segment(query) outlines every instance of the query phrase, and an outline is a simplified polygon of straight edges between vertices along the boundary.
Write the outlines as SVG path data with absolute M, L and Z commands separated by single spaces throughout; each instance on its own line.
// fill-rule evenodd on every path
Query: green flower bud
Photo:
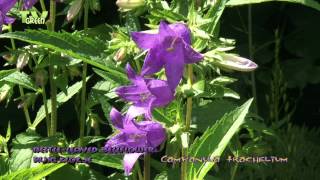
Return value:
M 74 19 L 74 17 L 78 15 L 81 9 L 83 2 L 83 0 L 77 0 L 73 1 L 71 6 L 68 11 L 67 16 L 67 21 L 69 21 L 69 22 Z
M 16 66 L 18 70 L 19 68 L 20 70 L 24 68 L 23 67 L 27 65 L 29 60 L 29 55 L 26 53 L 21 53 L 18 57 Z
M 145 4 L 145 0 L 117 0 L 117 2 L 116 3 L 119 8 L 126 9 L 134 9 L 138 7 L 143 6 Z
M 118 63 L 119 62 L 123 61 L 126 56 L 126 49 L 124 48 L 120 48 L 116 53 L 114 57 L 114 61 L 115 59 Z

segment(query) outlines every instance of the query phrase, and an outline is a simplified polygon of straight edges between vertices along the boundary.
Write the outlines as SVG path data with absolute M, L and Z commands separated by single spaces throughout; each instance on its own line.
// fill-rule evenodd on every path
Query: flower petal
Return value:
M 154 48 L 150 49 L 146 57 L 141 71 L 141 75 L 143 76 L 147 75 L 151 75 L 155 73 L 160 71 L 164 64 L 164 63 L 158 53 L 159 48 Z
M 170 24 L 169 27 L 175 32 L 176 36 L 178 36 L 182 38 L 186 43 L 190 45 L 191 43 L 191 32 L 187 26 L 185 24 L 181 23 L 177 23 L 173 24 Z
M 135 103 L 139 102 L 141 98 L 140 95 L 144 93 L 148 92 L 148 91 L 147 87 L 135 86 L 137 85 L 132 85 L 130 86 L 122 86 L 116 89 L 115 91 L 118 96 L 127 101 L 133 102 Z
M 15 19 L 16 18 L 12 18 L 7 16 L 4 18 L 4 23 L 6 24 L 10 24 L 14 23 Z
M 126 66 L 126 70 L 127 74 L 129 80 L 133 82 L 134 84 L 139 85 L 144 84 L 144 80 L 140 75 L 139 77 L 130 65 L 129 62 Z
M 119 129 L 123 129 L 123 117 L 119 111 L 114 108 L 112 108 L 110 112 L 110 118 L 112 123 L 115 127 Z
M 7 12 L 15 5 L 17 1 L 15 0 L 0 0 L 0 10 L 4 16 L 5 15 L 6 15 Z
M 171 102 L 174 98 L 173 92 L 170 89 L 167 81 L 159 80 L 150 80 L 147 85 L 150 92 L 156 97 L 152 104 L 153 107 L 160 107 L 166 105 Z
M 158 36 L 157 34 L 153 34 L 138 32 L 133 32 L 132 31 L 131 36 L 133 40 L 138 46 L 140 48 L 146 50 L 151 48 L 157 44 L 158 42 Z
M 160 36 L 159 40 L 160 40 L 166 37 L 167 36 L 175 36 L 175 31 L 173 31 L 170 27 L 165 21 L 161 21 L 159 27 L 159 36 Z
M 129 154 L 125 154 L 124 156 L 123 163 L 124 167 L 125 175 L 128 176 L 132 170 L 133 167 L 135 163 L 138 159 L 143 153 L 131 153 Z
M 184 54 L 185 60 L 183 61 L 187 64 L 197 63 L 198 62 L 203 59 L 204 56 L 200 53 L 196 52 L 190 45 L 186 44 L 185 43 L 184 50 Z
M 184 59 L 183 48 L 183 44 L 181 39 L 176 39 L 176 41 L 173 50 L 168 51 L 164 51 L 164 52 L 162 55 L 166 62 L 165 63 L 165 70 L 167 78 L 168 83 L 171 90 L 172 91 L 174 92 L 177 86 L 182 78 L 184 69 Z
M 134 106 L 130 106 L 127 112 L 127 119 L 134 119 L 136 117 L 147 113 L 147 107 L 142 107 L 136 106 L 132 105 Z
M 147 140 L 149 144 L 148 145 L 152 147 L 156 147 L 160 145 L 164 141 L 166 137 L 166 133 L 165 130 L 161 124 L 157 122 L 153 121 L 142 121 L 138 123 L 136 123 L 137 128 L 143 131 L 147 132 Z

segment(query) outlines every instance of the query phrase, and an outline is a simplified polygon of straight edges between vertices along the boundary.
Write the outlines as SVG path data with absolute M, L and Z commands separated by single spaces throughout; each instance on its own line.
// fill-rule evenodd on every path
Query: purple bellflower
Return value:
M 133 84 L 129 86 L 123 86 L 116 89 L 117 95 L 127 101 L 134 103 L 128 110 L 127 114 L 134 117 L 144 114 L 147 119 L 152 119 L 152 109 L 155 107 L 161 107 L 166 105 L 171 102 L 174 98 L 173 93 L 169 87 L 167 81 L 162 80 L 150 79 L 144 78 L 136 74 L 129 64 L 127 64 L 126 69 L 128 77 Z
M 166 137 L 166 133 L 165 130 L 160 123 L 152 121 L 147 121 L 135 122 L 132 116 L 128 116 L 128 113 L 125 117 L 118 111 L 112 107 L 110 114 L 111 121 L 114 127 L 120 131 L 120 133 L 114 136 L 107 141 L 104 147 L 106 148 L 141 148 L 145 149 L 152 148 L 154 149 L 162 143 L 163 143 Z M 136 152 L 134 153 L 126 153 L 124 156 L 123 162 L 125 173 L 128 176 L 137 160 L 144 153 Z
M 6 16 L 6 15 L 10 10 L 16 3 L 16 0 L 0 0 L 0 34 L 2 30 L 2 25 L 5 24 L 12 24 L 15 20 L 16 19 Z
M 34 5 L 35 4 L 39 1 L 37 0 L 24 0 L 23 3 L 23 10 L 27 10 L 33 7 Z
M 153 74 L 161 70 L 162 67 L 164 67 L 167 78 L 168 84 L 173 91 L 179 83 L 183 75 L 184 65 L 198 62 L 203 59 L 203 55 L 199 53 L 192 49 L 191 44 L 191 32 L 185 24 L 181 23 L 177 23 L 168 25 L 164 21 L 160 21 L 159 30 L 158 34 L 152 34 L 141 32 L 132 32 L 131 34 L 132 38 L 140 49 L 149 50 L 144 63 L 141 74 L 142 76 L 149 75 Z

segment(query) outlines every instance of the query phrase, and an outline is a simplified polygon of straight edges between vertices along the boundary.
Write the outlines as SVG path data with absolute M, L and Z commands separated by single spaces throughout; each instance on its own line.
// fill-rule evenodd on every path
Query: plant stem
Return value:
M 56 84 L 54 80 L 54 67 L 52 64 L 52 55 L 49 55 L 50 64 L 49 69 L 49 76 L 51 91 L 51 116 L 50 135 L 52 136 L 56 134 L 57 126 L 57 91 Z M 56 7 L 56 1 L 54 0 L 50 0 L 50 23 L 49 27 L 51 31 L 54 31 L 55 27 L 55 23 Z
M 80 139 L 79 144 L 81 147 L 84 135 L 85 127 L 85 120 L 86 110 L 85 106 L 86 102 L 86 85 L 87 67 L 87 63 L 84 62 L 83 64 L 82 81 L 81 101 L 80 116 Z M 88 28 L 88 17 L 89 5 L 87 0 L 85 0 L 84 7 L 84 29 Z
M 46 9 L 45 4 L 43 0 L 40 0 L 41 7 L 42 11 L 46 11 Z
M 252 28 L 252 14 L 251 5 L 248 5 L 248 37 L 249 55 L 250 58 L 253 62 L 254 56 L 253 51 Z M 254 110 L 257 115 L 258 113 L 258 104 L 257 93 L 256 86 L 255 75 L 255 71 L 251 72 L 251 82 L 252 94 L 254 98 Z
M 41 91 L 43 99 L 44 106 L 46 118 L 47 134 L 49 137 L 50 135 L 50 128 L 51 130 L 50 125 L 50 119 L 48 111 L 47 100 L 45 89 L 45 87 L 42 83 L 42 89 Z
M 185 128 L 185 132 L 189 133 L 191 123 L 192 109 L 192 97 L 188 97 L 187 100 L 186 115 Z M 191 88 L 193 83 L 193 68 L 191 64 L 189 65 L 187 65 L 188 77 L 188 82 L 189 88 Z M 187 162 L 185 161 L 183 161 L 181 165 L 181 180 L 186 180 L 187 178 Z M 182 157 L 188 157 L 188 147 L 184 148 L 183 146 L 182 148 Z
M 23 106 L 23 109 L 25 117 L 28 127 L 30 127 L 32 123 L 31 122 L 30 116 L 29 113 L 27 106 Z M 23 87 L 19 85 L 18 87 L 19 87 L 20 96 L 23 97 L 25 96 L 24 92 Z M 13 50 L 16 50 L 15 42 L 14 39 L 10 38 L 11 44 Z M 13 25 L 9 24 L 9 32 L 12 32 L 12 26 Z
M 144 157 L 144 180 L 150 180 L 150 154 L 145 154 Z

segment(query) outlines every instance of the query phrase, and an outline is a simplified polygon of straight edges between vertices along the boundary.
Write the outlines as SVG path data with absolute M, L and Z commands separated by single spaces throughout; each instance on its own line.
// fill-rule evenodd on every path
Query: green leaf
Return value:
M 23 72 L 16 71 L 16 72 L 11 73 L 7 76 L 3 77 L 0 81 L 4 81 L 9 82 L 20 85 L 31 90 L 37 91 L 37 86 L 35 84 L 28 75 Z
M 154 9 L 150 12 L 151 14 L 151 15 L 159 19 L 159 20 L 164 19 L 166 19 L 168 22 L 173 23 L 179 21 L 188 20 L 185 17 L 180 14 L 172 12 L 173 11 L 167 10 L 161 9 L 163 10 L 158 9 Z
M 119 85 L 123 84 L 127 84 L 129 82 L 127 77 L 125 76 L 118 76 L 113 74 L 106 71 L 98 70 L 100 69 L 93 68 L 93 71 L 98 75 L 104 79 L 108 81 L 111 81 Z
M 67 164 L 59 163 L 61 164 L 42 164 L 36 167 L 32 168 L 22 169 L 5 176 L 2 176 L 1 179 L 16 180 L 38 180 L 48 175 L 62 167 Z
M 314 0 L 275 0 L 277 1 L 273 0 L 230 0 L 229 2 L 228 0 L 227 6 L 237 6 L 249 4 L 263 3 L 266 2 L 283 2 L 296 3 L 301 4 L 305 6 L 313 8 L 319 11 L 320 11 L 320 3 Z
M 112 154 L 100 153 L 99 151 L 98 153 L 90 154 L 90 156 L 87 155 L 89 154 L 80 154 L 80 157 L 83 158 L 89 157 L 92 158 L 92 163 L 98 164 L 103 166 L 110 167 L 117 169 L 123 169 L 122 160 L 121 156 Z
M 105 137 L 101 136 L 85 136 L 87 137 L 83 137 L 82 142 L 82 146 L 88 146 L 86 145 L 90 144 L 101 141 L 106 139 Z M 73 146 L 74 145 L 76 146 L 78 143 L 79 145 L 80 138 L 76 140 L 73 142 Z
M 174 122 L 173 120 L 168 118 L 164 113 L 162 110 L 158 109 L 154 109 L 152 115 L 153 113 L 153 117 L 157 120 L 166 124 L 166 126 L 170 127 L 171 126 L 175 123 Z
M 34 155 L 32 148 L 38 146 L 53 146 L 57 145 L 59 140 L 57 137 L 43 138 L 38 135 L 34 133 L 22 133 L 17 135 L 15 139 L 13 140 L 12 153 L 9 162 L 11 172 L 16 171 L 23 169 L 32 167 L 40 165 L 37 163 L 33 163 L 32 159 Z
M 24 31 L 18 31 L 2 34 L 1 33 L 0 38 L 9 38 L 16 39 L 41 46 L 47 48 L 54 50 L 58 52 L 63 53 L 76 59 L 79 59 L 87 63 L 102 69 L 106 70 L 115 75 L 124 77 L 125 76 L 122 72 L 116 71 L 114 65 L 106 64 L 103 59 L 105 59 L 99 56 L 105 51 L 106 45 L 98 39 L 89 38 L 89 37 L 81 35 L 78 33 L 73 33 L 73 34 L 66 32 L 54 32 L 46 30 L 28 30 Z
M 193 108 L 192 118 L 193 124 L 196 124 L 197 128 L 196 130 L 200 132 L 204 132 L 212 123 L 217 121 L 218 120 L 223 117 L 224 114 L 236 108 L 236 105 L 230 101 L 217 99 L 212 102 Z
M 6 77 L 11 74 L 15 72 L 16 70 L 17 69 L 12 69 L 10 70 L 1 70 L 0 73 L 0 80 L 1 80 L 5 77 Z
M 217 0 L 214 5 L 210 8 L 208 12 L 205 16 L 204 18 L 207 19 L 212 19 L 212 22 L 207 25 L 202 26 L 204 27 L 203 30 L 209 35 L 214 35 L 214 33 L 216 30 L 216 28 L 224 10 L 227 0 Z M 208 40 L 198 38 L 194 44 L 194 48 L 198 51 L 202 51 L 205 48 L 208 41 Z
M 69 100 L 70 99 L 77 93 L 78 93 L 82 86 L 82 81 L 79 81 L 67 89 L 67 94 L 60 92 L 57 96 L 57 105 L 58 107 Z M 46 117 L 44 105 L 42 105 L 39 110 L 38 109 L 37 115 L 33 123 L 29 128 L 34 129 L 38 126 L 37 125 Z M 49 115 L 51 112 L 51 100 L 48 100 L 47 102 L 48 110 Z M 89 79 L 88 77 L 87 80 Z
M 210 156 L 210 158 L 220 157 L 224 150 L 230 141 L 233 135 L 237 132 L 244 121 L 246 115 L 253 100 L 254 99 L 250 99 L 240 107 L 225 115 L 217 122 L 211 127 L 207 129 L 205 133 L 201 137 L 196 139 L 189 149 L 189 155 L 193 157 L 205 157 Z M 192 164 L 192 163 L 188 165 L 188 178 L 198 180 L 204 179 L 209 170 L 214 166 L 214 162 L 207 162 L 203 164 Z

